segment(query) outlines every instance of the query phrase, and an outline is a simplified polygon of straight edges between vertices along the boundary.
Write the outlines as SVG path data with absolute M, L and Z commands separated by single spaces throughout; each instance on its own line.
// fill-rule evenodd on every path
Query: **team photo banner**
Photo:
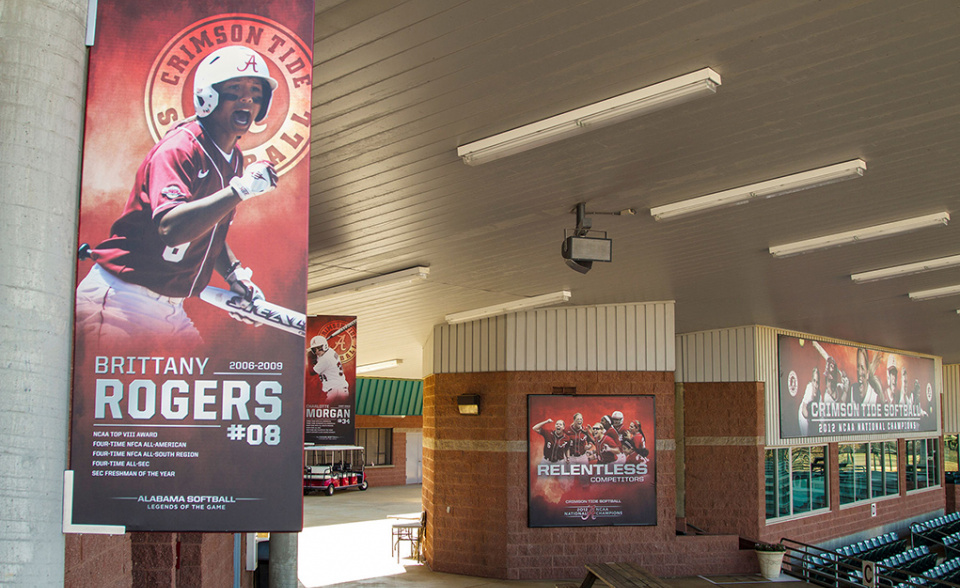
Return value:
M 305 404 L 304 439 L 306 443 L 318 445 L 353 445 L 355 441 L 356 366 L 357 344 L 357 318 L 353 316 L 310 316 L 307 320 L 307 339 L 305 381 Z
M 97 5 L 96 38 L 90 52 L 80 204 L 70 458 L 65 487 L 65 532 L 108 527 L 134 531 L 299 531 L 302 527 L 303 384 L 309 201 L 309 145 L 314 4 L 311 0 L 222 2 L 201 0 L 148 3 L 137 0 L 100 0 Z
M 785 438 L 874 434 L 893 435 L 922 432 L 937 432 L 940 419 L 934 359 L 859 347 L 780 335 L 778 341 L 779 363 L 779 397 L 781 436 Z
M 528 419 L 529 527 L 570 527 L 657 524 L 655 461 L 655 400 L 653 396 L 594 396 L 532 395 L 528 398 Z

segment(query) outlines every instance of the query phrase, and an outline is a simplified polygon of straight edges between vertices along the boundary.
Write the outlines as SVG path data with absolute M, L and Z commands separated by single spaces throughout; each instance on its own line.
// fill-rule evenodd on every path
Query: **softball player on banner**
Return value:
M 90 251 L 95 264 L 77 288 L 77 327 L 88 345 L 102 337 L 117 341 L 139 332 L 174 338 L 181 344 L 201 343 L 201 336 L 182 307 L 183 299 L 200 294 L 216 270 L 233 290 L 248 300 L 264 298 L 252 279 L 253 272 L 238 261 L 225 240 L 238 205 L 277 187 L 277 174 L 270 162 L 258 161 L 243 170 L 243 156 L 236 143 L 254 124 L 266 118 L 277 82 L 269 74 L 265 60 L 254 50 L 241 46 L 228 46 L 209 54 L 196 68 L 193 100 L 196 114 L 167 133 L 150 151 L 137 171 L 135 184 L 119 218 L 112 225 L 109 237 Z M 253 322 L 233 314 L 238 321 Z

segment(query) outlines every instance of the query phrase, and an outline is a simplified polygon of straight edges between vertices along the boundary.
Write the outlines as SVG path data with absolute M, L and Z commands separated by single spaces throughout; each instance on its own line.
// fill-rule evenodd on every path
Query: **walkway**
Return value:
M 554 588 L 560 579 L 548 581 L 506 581 L 433 572 L 427 566 L 403 557 L 410 554 L 405 543 L 399 564 L 391 552 L 391 526 L 397 521 L 386 518 L 391 515 L 407 514 L 417 518 L 421 510 L 421 486 L 372 487 L 366 491 L 343 490 L 330 497 L 322 494 L 304 497 L 304 529 L 299 538 L 299 580 L 304 588 L 345 588 L 362 587 L 407 588 Z M 784 576 L 777 582 L 768 582 L 757 576 L 736 577 L 716 578 L 711 581 L 700 577 L 668 579 L 664 581 L 673 588 L 813 588 L 809 584 Z M 774 586 L 789 582 L 790 586 Z M 581 578 L 565 580 L 580 582 Z

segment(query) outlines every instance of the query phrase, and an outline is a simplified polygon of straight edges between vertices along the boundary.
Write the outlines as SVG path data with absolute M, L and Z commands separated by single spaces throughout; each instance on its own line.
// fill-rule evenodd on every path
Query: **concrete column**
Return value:
M 298 584 L 297 570 L 298 564 L 298 533 L 271 533 L 269 551 L 269 571 L 268 588 L 297 588 Z
M 66 466 L 70 380 L 80 138 L 83 109 L 86 52 L 84 41 L 87 0 L 0 0 L 0 143 L 0 359 L 0 529 L 0 585 L 39 587 L 64 585 L 64 542 L 61 530 L 62 473 Z

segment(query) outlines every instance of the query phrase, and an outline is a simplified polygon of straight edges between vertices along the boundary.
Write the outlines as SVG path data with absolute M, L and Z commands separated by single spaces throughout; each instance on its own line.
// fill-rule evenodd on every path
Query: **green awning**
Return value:
M 423 380 L 390 379 L 359 377 L 356 380 L 357 395 L 356 404 L 356 414 L 371 416 L 421 416 L 423 405 Z

